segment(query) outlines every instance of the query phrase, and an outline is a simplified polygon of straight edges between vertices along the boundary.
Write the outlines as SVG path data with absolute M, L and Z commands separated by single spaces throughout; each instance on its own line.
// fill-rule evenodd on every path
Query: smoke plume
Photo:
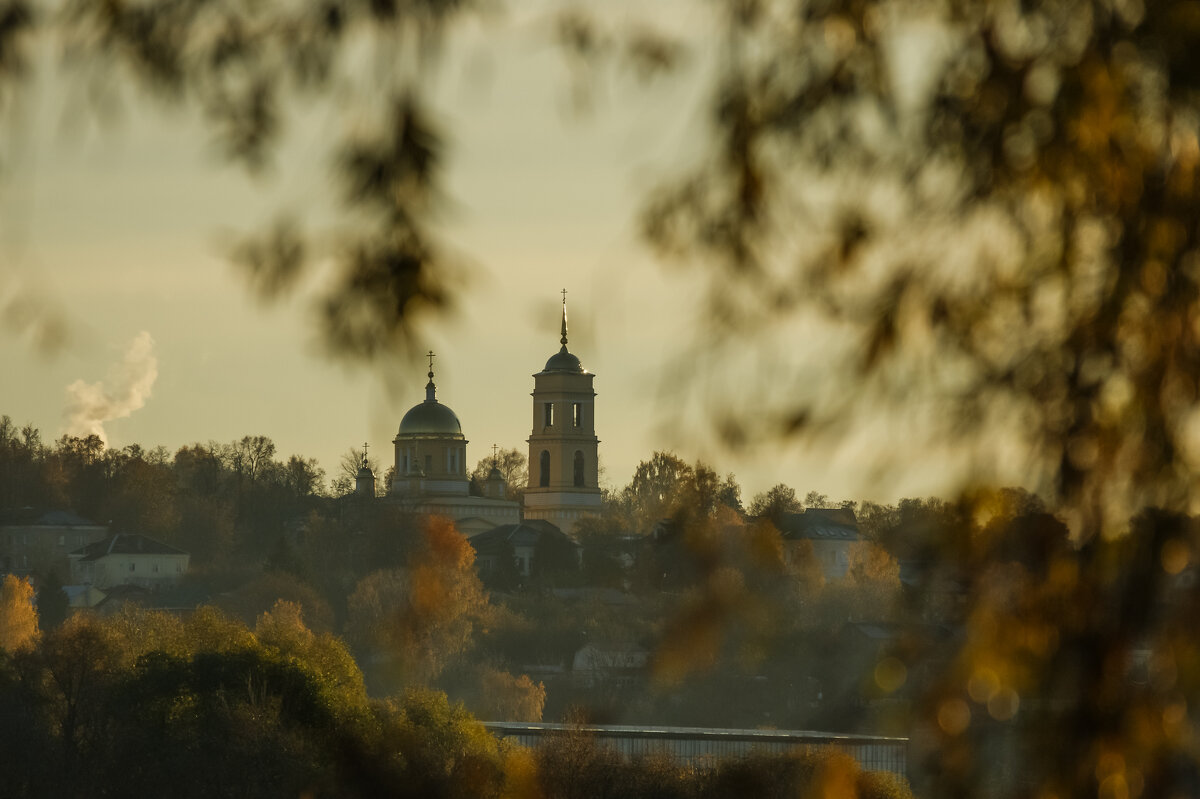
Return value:
M 94 434 L 107 444 L 104 422 L 127 417 L 133 412 L 143 407 L 150 394 L 157 377 L 157 359 L 154 353 L 154 341 L 148 332 L 142 331 L 131 342 L 120 364 L 111 370 L 104 382 L 88 383 L 81 379 L 67 386 L 66 431 L 68 435 L 83 437 Z

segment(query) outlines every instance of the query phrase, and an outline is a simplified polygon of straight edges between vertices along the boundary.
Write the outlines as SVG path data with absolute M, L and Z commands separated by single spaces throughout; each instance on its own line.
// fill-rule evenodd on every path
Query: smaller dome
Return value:
M 577 357 L 569 352 L 564 344 L 558 353 L 555 354 L 547 361 L 543 371 L 546 372 L 556 372 L 583 373 L 584 371 L 580 361 Z
M 461 424 L 455 413 L 448 407 L 434 400 L 429 399 L 411 408 L 401 420 L 398 435 L 447 435 L 462 436 Z
M 487 478 L 488 481 L 498 480 L 502 480 L 504 479 L 502 474 L 496 466 L 493 466 L 490 471 Z

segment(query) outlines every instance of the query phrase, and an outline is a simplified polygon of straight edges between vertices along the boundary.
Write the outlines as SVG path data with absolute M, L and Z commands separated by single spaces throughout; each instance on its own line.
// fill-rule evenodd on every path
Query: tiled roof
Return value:
M 837 540 L 858 541 L 861 537 L 853 511 L 848 509 L 807 508 L 803 513 L 784 513 L 779 520 L 780 531 L 784 539 Z
M 567 540 L 575 546 L 579 546 L 555 525 L 545 520 L 528 520 L 515 524 L 501 525 L 475 535 L 467 539 L 477 552 L 505 543 L 527 546 L 537 546 L 545 536 Z
M 164 543 L 140 534 L 117 533 L 100 541 L 89 544 L 70 553 L 71 556 L 80 557 L 83 562 L 95 561 L 109 555 L 126 554 L 173 555 L 187 555 L 188 553 Z
M 81 516 L 70 510 L 24 507 L 0 511 L 0 526 L 35 526 L 58 527 L 100 527 L 104 526 Z

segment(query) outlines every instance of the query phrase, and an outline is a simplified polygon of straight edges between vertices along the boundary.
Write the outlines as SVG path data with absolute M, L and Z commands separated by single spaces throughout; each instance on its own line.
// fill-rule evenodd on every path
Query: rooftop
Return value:
M 85 518 L 70 510 L 27 507 L 0 510 L 0 526 L 34 526 L 57 527 L 103 527 L 104 525 Z
M 117 533 L 109 536 L 102 540 L 86 545 L 68 554 L 72 557 L 77 557 L 83 562 L 96 561 L 105 556 L 119 554 L 178 555 L 187 555 L 187 552 L 140 534 Z

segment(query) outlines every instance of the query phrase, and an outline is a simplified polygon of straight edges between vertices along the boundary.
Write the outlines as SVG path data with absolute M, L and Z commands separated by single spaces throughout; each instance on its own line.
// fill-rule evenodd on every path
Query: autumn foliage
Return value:
M 487 598 L 474 569 L 474 551 L 449 520 L 432 516 L 421 528 L 405 568 L 376 571 L 360 581 L 348 601 L 348 636 L 360 652 L 382 654 L 386 664 L 387 682 L 393 689 L 407 685 L 427 685 L 443 671 L 450 661 L 470 648 L 473 634 L 486 615 Z
M 38 618 L 33 606 L 33 589 L 29 582 L 10 574 L 4 577 L 3 583 L 0 587 L 0 648 L 11 652 L 27 648 L 36 643 L 39 636 Z

